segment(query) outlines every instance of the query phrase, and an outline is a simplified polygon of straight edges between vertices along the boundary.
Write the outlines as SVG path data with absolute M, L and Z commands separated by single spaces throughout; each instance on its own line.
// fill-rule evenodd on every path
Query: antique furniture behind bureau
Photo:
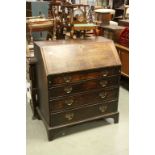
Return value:
M 65 4 L 65 2 L 62 6 L 65 13 L 65 8 L 66 9 L 68 10 L 68 15 L 66 14 L 64 13 L 64 15 L 67 17 L 68 16 L 68 25 L 70 25 L 70 35 L 72 39 L 75 33 L 77 38 L 78 37 L 79 37 L 83 35 L 84 38 L 86 36 L 86 32 L 91 30 L 95 30 L 97 26 L 97 25 L 91 22 L 92 23 L 89 23 L 88 18 L 89 14 L 88 16 L 87 12 L 89 8 L 89 5 L 79 4 Z
M 53 38 L 53 31 L 54 23 L 54 19 L 49 19 L 43 18 L 39 16 L 38 15 L 35 19 L 35 17 L 27 18 L 26 26 L 26 30 L 28 34 L 29 37 L 27 37 L 27 40 L 30 40 L 30 42 L 33 42 L 32 37 L 33 39 L 32 35 L 33 37 L 32 33 L 35 32 L 41 32 L 48 31 L 48 36 L 47 34 L 46 39 Z M 42 32 L 41 35 L 42 37 Z M 38 38 L 39 40 L 39 37 Z
M 111 40 L 99 38 L 96 37 L 96 39 L 90 40 L 63 40 L 48 42 L 50 41 L 45 41 L 35 42 L 34 48 L 35 50 L 35 56 L 37 60 L 36 69 L 38 93 L 37 100 L 37 112 L 44 123 L 47 130 L 49 140 L 52 140 L 57 133 L 64 128 L 86 122 L 103 118 L 113 118 L 115 123 L 117 123 L 119 118 L 118 106 L 119 86 L 121 66 L 120 60 L 113 42 Z
M 115 45 L 119 55 L 121 62 L 122 65 L 121 72 L 122 75 L 129 78 L 129 48 L 124 46 L 117 43 Z
M 118 35 L 116 34 L 125 29 L 125 27 L 116 25 L 106 25 L 101 27 L 102 29 L 103 27 L 104 32 L 104 34 L 103 32 L 104 37 L 111 39 L 115 42 L 117 39 L 116 35 Z
M 119 20 L 119 25 L 122 26 L 129 27 L 129 19 L 121 19 L 123 20 Z
M 93 12 L 95 12 L 95 16 L 96 22 L 99 26 L 102 26 L 109 25 L 110 21 L 111 19 L 112 21 L 112 19 L 115 14 L 115 10 L 111 9 L 97 9 Z
M 116 41 L 115 45 L 119 55 L 121 62 L 122 65 L 121 70 L 122 75 L 126 77 L 129 77 L 129 29 L 127 26 L 126 28 L 115 35 L 118 37 L 115 37 L 119 39 L 116 39 Z
M 44 18 L 48 18 L 49 10 L 49 2 L 34 0 L 26 0 L 26 17 L 42 16 L 44 16 Z M 32 35 L 34 39 L 35 40 L 45 40 L 47 36 L 48 32 L 49 29 L 44 29 L 43 30 L 43 27 L 41 31 L 32 31 Z M 37 28 L 37 26 L 35 26 L 31 25 L 33 26 L 33 30 Z M 45 28 L 45 24 L 42 26 Z M 40 27 L 41 28 L 41 24 L 38 28 Z M 35 22 L 34 24 L 36 25 Z

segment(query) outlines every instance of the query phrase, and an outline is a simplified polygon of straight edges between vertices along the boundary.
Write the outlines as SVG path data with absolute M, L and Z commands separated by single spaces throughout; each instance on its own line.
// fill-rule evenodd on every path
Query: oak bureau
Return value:
M 35 107 L 39 117 L 43 120 L 46 128 L 49 140 L 52 140 L 57 133 L 64 128 L 78 124 L 86 122 L 103 118 L 113 118 L 115 123 L 118 123 L 119 117 L 118 107 L 119 87 L 119 83 L 121 71 L 121 64 L 114 43 L 110 40 L 103 39 L 99 37 L 95 39 L 89 40 L 67 40 L 49 41 L 45 41 L 35 42 L 34 48 L 35 54 L 37 61 L 36 65 L 37 87 L 38 92 L 36 97 L 37 101 L 36 107 Z

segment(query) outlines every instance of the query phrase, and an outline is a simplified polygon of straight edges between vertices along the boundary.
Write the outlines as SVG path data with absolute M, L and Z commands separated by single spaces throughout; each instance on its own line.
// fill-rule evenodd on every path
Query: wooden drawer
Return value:
M 49 76 L 48 79 L 48 85 L 49 89 L 50 87 L 62 84 L 68 83 L 72 83 L 84 80 L 94 79 L 104 77 L 102 78 L 109 76 L 116 75 L 120 74 L 120 67 L 113 67 L 113 68 L 97 69 L 99 70 L 91 71 L 79 72 L 64 74 Z
M 51 114 L 51 124 L 52 126 L 56 126 L 66 124 L 68 124 L 72 122 L 77 122 L 81 120 L 87 119 L 88 118 L 92 118 L 94 117 L 103 115 L 109 113 L 118 111 L 117 110 L 117 102 L 113 101 L 114 102 L 107 102 L 103 104 L 95 105 L 87 107 L 76 109 L 77 110 L 68 111 L 56 114 Z
M 57 87 L 53 87 L 49 89 L 49 99 L 52 99 L 54 97 L 64 96 L 70 94 L 78 93 L 88 91 L 90 91 L 94 89 L 98 89 L 105 88 L 111 86 L 118 85 L 119 83 L 119 81 L 120 77 L 118 76 L 113 76 L 113 77 L 105 79 L 102 78 L 98 79 L 90 80 L 81 82 L 81 83 L 70 84 L 66 84 L 62 86 Z
M 53 112 L 62 111 L 68 109 L 76 108 L 81 106 L 93 104 L 98 104 L 102 103 L 106 101 L 109 101 L 118 100 L 119 88 L 113 88 L 111 89 L 105 89 L 92 91 L 88 93 L 78 94 L 79 95 L 74 95 L 60 99 L 52 100 L 50 102 L 50 111 Z

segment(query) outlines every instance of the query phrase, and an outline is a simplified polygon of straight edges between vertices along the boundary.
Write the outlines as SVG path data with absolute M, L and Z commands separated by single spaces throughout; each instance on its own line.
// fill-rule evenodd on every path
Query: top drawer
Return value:
M 104 77 L 116 75 L 120 74 L 120 67 L 111 67 L 113 68 L 108 68 L 100 69 L 92 71 L 88 71 L 72 73 L 69 73 L 58 75 L 49 76 L 48 79 L 48 86 L 49 88 L 53 86 L 59 85 L 67 83 L 72 83 L 84 80 L 94 79 Z

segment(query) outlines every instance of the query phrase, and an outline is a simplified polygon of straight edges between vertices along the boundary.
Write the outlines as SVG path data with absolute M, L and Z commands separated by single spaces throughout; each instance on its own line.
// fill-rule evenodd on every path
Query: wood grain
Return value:
M 114 118 L 114 122 L 117 123 L 119 115 L 118 110 L 119 85 L 121 66 L 120 60 L 117 52 L 113 42 L 109 40 L 102 38 L 95 38 L 97 39 L 79 40 L 65 40 L 53 41 L 51 42 L 47 41 L 35 42 L 35 56 L 37 60 L 36 71 L 37 78 L 38 98 L 39 103 L 37 108 L 35 106 L 40 117 L 43 121 L 46 127 L 48 135 L 48 139 L 52 140 L 54 136 L 60 129 L 84 122 L 95 120 L 97 119 L 110 117 Z

